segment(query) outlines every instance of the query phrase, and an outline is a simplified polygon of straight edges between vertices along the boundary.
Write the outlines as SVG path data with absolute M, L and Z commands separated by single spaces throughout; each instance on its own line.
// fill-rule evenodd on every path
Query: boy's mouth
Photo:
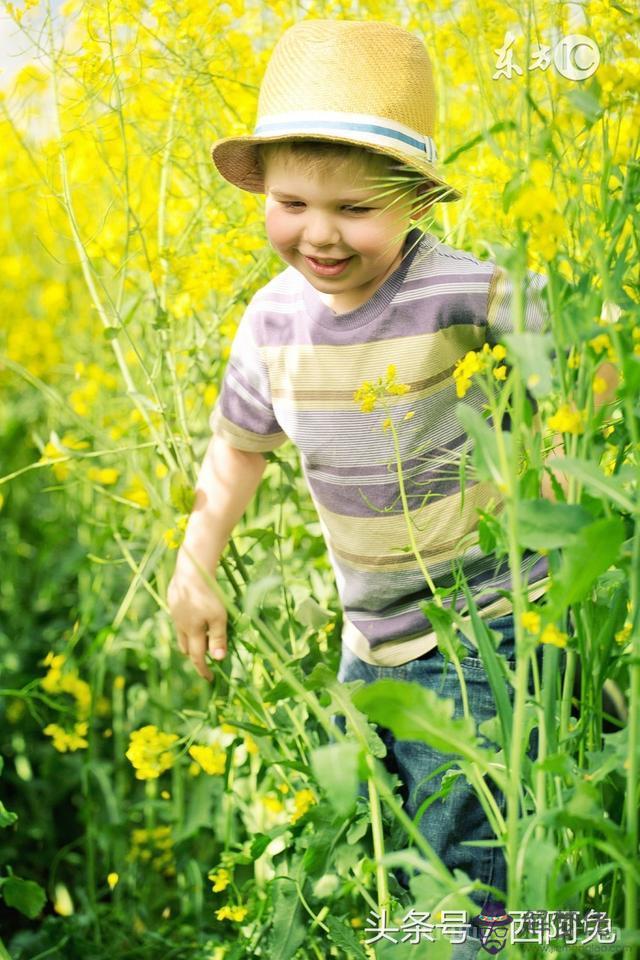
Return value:
M 349 257 L 342 259 L 332 259 L 326 258 L 318 259 L 304 255 L 305 260 L 309 264 L 313 271 L 319 275 L 326 276 L 334 276 L 343 272 L 353 257 Z

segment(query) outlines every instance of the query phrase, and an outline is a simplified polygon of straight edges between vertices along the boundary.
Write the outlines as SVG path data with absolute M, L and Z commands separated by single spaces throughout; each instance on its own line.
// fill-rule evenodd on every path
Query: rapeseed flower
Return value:
M 540 614 L 534 611 L 526 611 L 521 616 L 521 624 L 526 631 L 532 634 L 538 634 L 540 630 L 541 619 Z
M 549 624 L 544 629 L 540 637 L 541 642 L 560 647 L 566 647 L 568 638 L 567 634 L 561 631 L 554 624 Z
M 147 725 L 130 733 L 130 745 L 125 755 L 130 760 L 136 771 L 136 778 L 141 780 L 154 779 L 160 776 L 166 770 L 170 769 L 174 762 L 174 756 L 169 748 L 178 738 L 176 734 L 170 734 L 159 731 L 155 725 Z
M 206 773 L 210 775 L 219 775 L 224 774 L 226 763 L 226 751 L 217 744 L 211 745 L 193 745 L 189 748 L 188 752 Z
M 88 728 L 87 722 L 79 722 L 74 724 L 73 731 L 66 730 L 57 724 L 52 723 L 47 725 L 43 731 L 46 735 L 52 737 L 54 748 L 60 752 L 74 751 L 88 747 L 88 742 L 85 738 Z
M 213 873 L 208 874 L 208 879 L 213 882 L 212 888 L 213 892 L 219 892 L 224 891 L 231 882 L 231 874 L 226 868 L 220 867 Z
M 569 404 L 562 404 L 558 409 L 548 420 L 548 424 L 549 428 L 560 433 L 581 434 L 584 430 L 584 414 L 573 406 Z
M 373 411 L 378 401 L 386 396 L 398 396 L 403 395 L 410 391 L 410 384 L 396 383 L 397 369 L 395 364 L 390 364 L 387 368 L 385 377 L 379 377 L 375 383 L 371 381 L 364 381 L 358 389 L 353 393 L 353 399 L 360 404 L 360 410 L 367 413 Z
M 216 916 L 218 920 L 228 919 L 235 922 L 241 922 L 246 916 L 248 912 L 247 908 L 241 905 L 231 905 L 227 904 L 216 911 Z
M 293 798 L 294 810 L 290 818 L 290 823 L 295 823 L 305 815 L 313 804 L 317 802 L 315 795 L 310 789 L 306 788 L 295 793 Z
M 473 376 L 485 370 L 487 364 L 486 355 L 478 351 L 469 351 L 457 362 L 453 372 L 453 376 L 456 386 L 456 395 L 460 398 L 464 397 L 471 385 L 471 380 Z

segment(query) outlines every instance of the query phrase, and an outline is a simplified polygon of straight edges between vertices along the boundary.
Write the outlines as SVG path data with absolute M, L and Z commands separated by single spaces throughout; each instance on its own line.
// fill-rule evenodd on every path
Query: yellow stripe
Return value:
M 309 409 L 359 409 L 352 394 L 365 380 L 372 381 L 385 377 L 391 357 L 396 368 L 396 382 L 410 384 L 411 392 L 402 396 L 389 396 L 391 403 L 411 401 L 435 392 L 450 381 L 455 363 L 468 350 L 477 349 L 485 340 L 485 329 L 472 325 L 456 325 L 434 333 L 390 339 L 382 342 L 352 345 L 292 345 L 261 348 L 262 357 L 268 366 L 272 396 Z
M 340 515 L 316 504 L 321 524 L 337 557 L 357 570 L 398 571 L 416 567 L 417 561 L 412 551 L 401 552 L 410 542 L 404 514 L 386 516 L 379 514 L 365 518 Z M 460 553 L 460 539 L 469 535 L 464 545 L 465 550 L 477 542 L 477 508 L 486 509 L 490 500 L 495 501 L 498 510 L 502 508 L 502 501 L 493 484 L 486 482 L 473 485 L 465 490 L 464 505 L 461 509 L 461 493 L 457 491 L 447 497 L 435 497 L 422 508 L 409 514 L 414 522 L 414 535 L 419 553 L 429 565 L 446 561 Z

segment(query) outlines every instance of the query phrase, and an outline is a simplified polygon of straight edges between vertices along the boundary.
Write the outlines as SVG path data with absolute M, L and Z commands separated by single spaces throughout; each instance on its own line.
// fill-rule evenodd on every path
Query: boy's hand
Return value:
M 205 653 L 207 646 L 214 659 L 220 660 L 224 658 L 227 648 L 227 612 L 214 593 L 201 582 L 200 578 L 176 572 L 169 584 L 167 594 L 168 608 L 176 628 L 179 646 L 182 652 L 191 659 L 200 675 L 210 682 L 214 676 L 205 663 Z

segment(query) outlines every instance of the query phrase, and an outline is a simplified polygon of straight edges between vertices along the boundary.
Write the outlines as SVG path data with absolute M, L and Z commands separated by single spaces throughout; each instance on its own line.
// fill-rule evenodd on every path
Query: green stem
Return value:
M 370 776 L 368 780 L 369 801 L 370 807 L 373 844 L 376 867 L 378 910 L 379 915 L 382 916 L 384 911 L 388 909 L 390 900 L 386 869 L 383 863 L 384 851 L 384 837 L 379 796 L 375 782 L 375 776 Z M 367 763 L 370 770 L 373 775 L 375 771 L 372 755 L 367 755 Z

